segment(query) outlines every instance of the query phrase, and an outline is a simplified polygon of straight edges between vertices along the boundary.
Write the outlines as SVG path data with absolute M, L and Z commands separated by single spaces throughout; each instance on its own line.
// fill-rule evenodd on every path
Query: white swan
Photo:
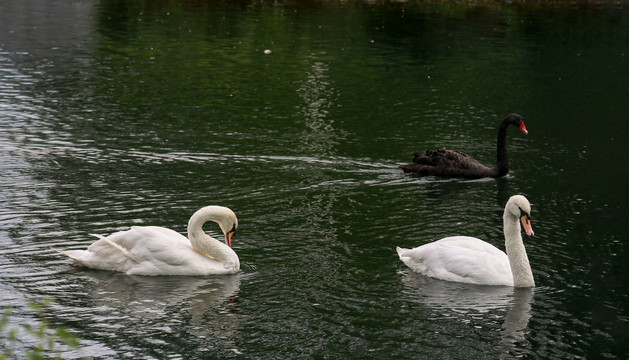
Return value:
M 187 223 L 188 239 L 175 231 L 166 228 L 153 226 L 133 226 L 130 230 L 117 232 L 106 237 L 94 235 L 100 239 L 89 246 L 87 250 L 69 250 L 60 252 L 72 258 L 79 265 L 96 269 L 117 271 L 132 275 L 196 275 L 229 274 L 238 272 L 240 268 L 239 258 L 231 247 L 232 238 L 238 226 L 238 220 L 233 211 L 228 208 L 219 206 L 206 206 L 195 212 Z M 217 222 L 225 236 L 225 244 L 209 236 L 203 231 L 202 226 L 207 221 Z
M 528 236 L 534 236 L 530 220 L 531 207 L 529 202 L 524 196 L 515 195 L 510 198 L 505 207 L 503 218 L 503 228 L 505 239 L 506 254 L 492 245 L 477 238 L 462 236 L 449 237 L 411 249 L 396 247 L 400 260 L 413 270 L 424 275 L 442 280 L 487 285 L 499 285 L 519 287 L 534 287 L 535 283 L 521 235 L 519 219 Z

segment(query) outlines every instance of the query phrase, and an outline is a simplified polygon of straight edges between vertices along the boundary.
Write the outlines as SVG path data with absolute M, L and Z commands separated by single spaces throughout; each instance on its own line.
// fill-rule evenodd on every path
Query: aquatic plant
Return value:
M 39 321 L 38 327 L 28 323 L 23 323 L 18 327 L 8 327 L 12 309 L 10 307 L 5 310 L 0 318 L 0 360 L 9 359 L 14 358 L 19 334 L 25 332 L 34 337 L 37 341 L 37 345 L 31 346 L 25 351 L 26 359 L 30 360 L 49 359 L 62 359 L 62 349 L 59 345 L 64 345 L 71 348 L 79 348 L 79 342 L 78 337 L 62 326 L 52 326 L 48 318 L 47 313 L 52 302 L 51 298 L 40 302 L 31 300 L 28 303 L 29 307 L 34 311 Z

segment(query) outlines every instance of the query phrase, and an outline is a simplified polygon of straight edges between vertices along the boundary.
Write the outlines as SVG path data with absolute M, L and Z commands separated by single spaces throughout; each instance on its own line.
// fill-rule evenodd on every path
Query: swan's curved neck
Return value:
M 510 123 L 503 122 L 500 126 L 498 131 L 497 144 L 497 159 L 496 170 L 499 177 L 508 174 L 509 166 L 507 152 L 506 131 Z
M 227 266 L 239 266 L 239 261 L 235 252 L 227 245 L 207 235 L 203 230 L 202 225 L 208 221 L 213 221 L 217 222 L 218 218 L 216 214 L 210 213 L 196 212 L 191 218 L 188 224 L 188 237 L 193 248 L 198 252 Z
M 534 287 L 535 285 L 534 279 L 526 251 L 522 240 L 521 231 L 518 218 L 509 213 L 505 209 L 503 230 L 504 230 L 506 252 L 509 260 L 515 287 Z

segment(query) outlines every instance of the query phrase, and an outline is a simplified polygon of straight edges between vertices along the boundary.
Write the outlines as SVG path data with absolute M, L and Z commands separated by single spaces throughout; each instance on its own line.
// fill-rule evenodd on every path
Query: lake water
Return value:
M 307 1 L 23 1 L 0 2 L 0 307 L 12 307 L 11 327 L 39 323 L 27 300 L 53 299 L 48 320 L 79 335 L 79 349 L 60 348 L 64 358 L 135 359 L 372 359 L 625 358 L 629 355 L 629 298 L 626 218 L 628 173 L 629 11 L 624 2 L 589 4 L 583 2 L 521 3 Z M 241 223 L 233 244 L 243 267 L 237 275 L 217 277 L 143 277 L 77 268 L 57 251 L 84 248 L 95 239 L 88 234 L 106 234 L 135 225 L 160 225 L 184 233 L 189 215 L 210 203 L 234 209 Z M 533 290 L 446 283 L 414 274 L 398 260 L 395 246 L 413 247 L 450 235 L 471 235 L 503 248 L 502 211 L 509 196 L 520 193 L 531 201 L 535 238 L 524 238 L 537 285 Z M 467 152 L 486 164 L 494 163 L 497 126 L 508 112 L 524 115 L 528 137 L 513 128 L 507 131 L 511 170 L 506 178 L 469 181 L 404 176 L 396 166 L 412 159 L 412 152 L 445 147 Z M 35 341 L 22 331 L 15 354 L 19 358 Z

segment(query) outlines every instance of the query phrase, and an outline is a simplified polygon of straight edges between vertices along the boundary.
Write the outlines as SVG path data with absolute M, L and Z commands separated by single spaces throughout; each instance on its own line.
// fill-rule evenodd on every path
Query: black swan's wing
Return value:
M 494 170 L 483 165 L 470 156 L 462 152 L 455 150 L 448 150 L 444 148 L 436 150 L 428 150 L 423 153 L 415 153 L 413 163 L 404 164 L 399 167 L 406 173 L 416 173 L 422 175 L 426 175 L 446 177 L 454 177 L 477 178 L 492 176 Z
M 436 150 L 428 150 L 423 153 L 414 153 L 413 163 L 436 166 L 453 167 L 464 167 L 470 164 L 478 162 L 470 156 L 462 152 L 455 150 L 448 150 L 444 148 Z

